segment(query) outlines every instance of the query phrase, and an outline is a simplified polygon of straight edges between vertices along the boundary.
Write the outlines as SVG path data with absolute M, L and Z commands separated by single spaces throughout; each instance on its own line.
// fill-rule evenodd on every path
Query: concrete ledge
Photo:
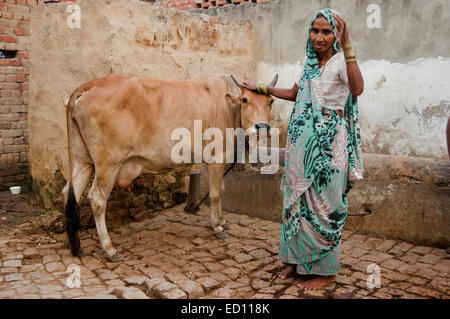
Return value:
M 449 186 L 450 176 L 450 161 L 421 158 L 365 154 L 364 158 L 366 167 L 366 178 L 363 182 L 359 182 L 349 196 L 350 212 L 371 211 L 372 215 L 361 218 L 348 218 L 347 228 L 362 233 L 388 237 L 425 245 L 431 245 L 444 248 L 450 246 L 450 190 Z
M 437 160 L 424 158 L 405 157 L 371 154 L 365 153 L 364 157 L 365 169 L 365 180 L 357 183 L 349 195 L 349 214 L 370 213 L 370 215 L 362 217 L 355 217 L 349 216 L 347 220 L 346 229 L 369 235 L 397 239 L 423 245 L 428 245 L 447 248 L 450 244 L 450 199 L 450 161 Z M 260 165 L 240 164 L 225 177 L 225 192 L 223 198 L 223 209 L 227 211 L 280 222 L 281 218 L 283 196 L 279 188 L 281 181 L 283 161 L 281 159 L 278 173 L 271 175 L 261 175 L 259 169 Z M 202 194 L 207 194 L 207 175 L 206 167 L 202 167 Z M 284 158 L 283 149 L 280 153 L 280 159 Z

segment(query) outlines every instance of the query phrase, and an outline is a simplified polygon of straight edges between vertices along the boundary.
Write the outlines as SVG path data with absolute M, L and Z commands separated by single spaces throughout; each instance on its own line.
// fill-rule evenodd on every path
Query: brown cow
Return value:
M 123 258 L 117 254 L 108 234 L 105 222 L 106 203 L 114 184 L 127 188 L 135 178 L 139 176 L 144 169 L 148 172 L 156 174 L 185 169 L 194 163 L 175 163 L 171 157 L 171 150 L 176 143 L 171 137 L 171 133 L 178 128 L 185 128 L 191 132 L 194 132 L 194 120 L 201 120 L 203 132 L 208 128 L 215 127 L 223 131 L 227 128 L 255 129 L 268 126 L 273 98 L 246 90 L 239 87 L 240 82 L 228 76 L 221 76 L 182 81 L 166 81 L 144 78 L 111 75 L 106 77 L 90 81 L 80 86 L 73 92 L 67 105 L 67 129 L 70 173 L 69 180 L 63 191 L 66 203 L 66 228 L 72 253 L 77 256 L 80 252 L 80 242 L 78 238 L 79 218 L 78 205 L 81 195 L 94 174 L 94 179 L 88 195 L 91 205 L 101 245 L 110 260 L 118 261 Z M 223 239 L 227 236 L 224 232 L 225 221 L 222 214 L 221 195 L 224 190 L 223 174 L 226 163 L 224 159 L 222 163 L 216 162 L 208 163 L 208 173 L 211 207 L 211 215 L 210 222 L 216 236 Z M 274 86 L 276 79 L 269 85 Z

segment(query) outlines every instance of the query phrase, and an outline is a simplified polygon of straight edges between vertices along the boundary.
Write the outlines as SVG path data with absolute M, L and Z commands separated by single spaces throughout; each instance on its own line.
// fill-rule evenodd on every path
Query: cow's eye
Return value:
M 271 107 L 274 102 L 273 98 L 272 100 L 269 101 L 269 104 Z
M 244 97 L 243 99 L 242 97 L 242 102 L 243 104 L 247 104 L 248 103 L 248 99 Z

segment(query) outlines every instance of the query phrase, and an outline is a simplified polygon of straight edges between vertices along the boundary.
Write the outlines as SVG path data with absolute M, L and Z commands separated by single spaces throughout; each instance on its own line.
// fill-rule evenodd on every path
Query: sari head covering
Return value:
M 316 19 L 321 15 L 327 19 L 335 36 L 334 48 L 337 52 L 341 51 L 336 32 L 335 20 L 331 9 L 323 9 L 315 14 L 309 28 L 306 51 L 306 60 L 295 104 L 290 118 L 281 188 L 284 194 L 283 211 L 283 221 L 285 228 L 282 235 L 287 243 L 299 230 L 301 223 L 308 223 L 308 227 L 314 230 L 329 247 L 316 252 L 316 256 L 309 257 L 309 261 L 317 260 L 328 254 L 340 241 L 347 214 L 347 193 L 353 187 L 354 181 L 363 178 L 363 167 L 357 98 L 350 94 L 344 110 L 344 118 L 339 117 L 335 110 L 328 110 L 331 116 L 324 115 L 320 95 L 320 73 L 317 55 L 309 35 Z M 336 210 L 325 217 L 314 211 L 315 207 L 302 197 L 312 184 L 317 192 L 326 194 L 330 184 L 335 182 L 338 172 L 333 166 L 333 158 L 338 157 L 333 152 L 332 144 L 336 134 L 344 124 L 347 136 L 348 167 L 346 164 L 346 179 L 342 186 L 343 190 L 340 194 L 333 193 L 328 195 L 327 201 L 331 202 L 338 199 L 344 202 L 345 209 Z

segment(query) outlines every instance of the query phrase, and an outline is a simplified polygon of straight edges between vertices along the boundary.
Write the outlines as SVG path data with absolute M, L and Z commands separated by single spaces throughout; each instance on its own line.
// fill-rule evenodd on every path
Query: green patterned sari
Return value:
M 336 29 L 332 9 L 324 9 L 316 14 L 309 28 L 305 67 L 303 72 L 297 97 L 289 123 L 284 166 L 281 188 L 284 194 L 281 235 L 279 249 L 279 259 L 285 263 L 297 265 L 297 273 L 304 274 L 331 275 L 339 273 L 340 241 L 347 215 L 348 206 L 347 195 L 355 181 L 363 178 L 363 168 L 357 99 L 350 94 L 344 110 L 344 118 L 339 117 L 336 111 L 323 108 L 319 102 L 317 90 L 321 87 L 316 84 L 320 77 L 318 61 L 315 50 L 309 36 L 313 24 L 318 16 L 324 16 L 328 21 L 336 37 Z M 337 53 L 341 50 L 336 39 L 334 46 Z

